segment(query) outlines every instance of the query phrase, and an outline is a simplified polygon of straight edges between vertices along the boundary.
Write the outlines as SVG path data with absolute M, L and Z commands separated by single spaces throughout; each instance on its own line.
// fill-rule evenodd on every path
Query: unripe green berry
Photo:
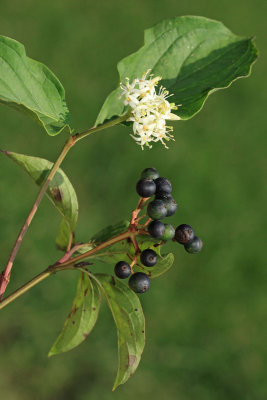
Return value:
M 170 224 L 164 224 L 165 228 L 165 232 L 162 236 L 161 238 L 163 241 L 172 240 L 175 234 L 175 230 L 173 226 Z
M 151 167 L 149 168 L 147 168 L 143 170 L 141 174 L 141 178 L 146 178 L 154 180 L 158 178 L 159 177 L 159 173 L 158 172 L 155 168 Z

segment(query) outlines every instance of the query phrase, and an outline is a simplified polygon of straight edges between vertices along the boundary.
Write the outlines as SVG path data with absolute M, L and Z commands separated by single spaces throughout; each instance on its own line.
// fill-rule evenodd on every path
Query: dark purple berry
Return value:
M 195 254 L 201 251 L 202 247 L 203 247 L 203 243 L 199 237 L 195 236 L 192 241 L 189 242 L 184 245 L 185 250 L 189 253 L 194 254 Z
M 146 178 L 142 179 L 141 179 L 137 182 L 136 189 L 137 192 L 141 197 L 146 198 L 150 197 L 154 195 L 156 190 L 156 185 L 154 181 L 150 179 Z
M 193 228 L 189 225 L 185 224 L 182 224 L 178 226 L 175 231 L 175 240 L 181 244 L 185 244 L 191 242 L 195 236 Z
M 169 180 L 163 177 L 160 177 L 155 180 L 156 186 L 156 194 L 170 194 L 172 190 L 172 186 Z
M 134 292 L 139 293 L 143 293 L 147 291 L 150 287 L 150 280 L 148 276 L 144 273 L 140 272 L 137 272 L 132 275 L 129 280 L 129 286 Z
M 165 200 L 172 199 L 172 198 L 171 194 L 166 194 L 168 193 L 164 194 L 157 194 L 156 192 L 155 197 L 155 199 Z
M 151 249 L 146 249 L 143 251 L 142 252 L 140 256 L 140 259 L 143 265 L 148 266 L 146 267 L 151 267 L 155 265 L 157 261 L 157 255 L 155 251 Z
M 129 264 L 126 262 L 124 261 L 120 261 L 115 265 L 114 270 L 114 271 L 117 277 L 123 279 L 128 278 L 131 274 L 131 268 Z
M 156 194 L 155 198 L 163 201 L 167 209 L 167 217 L 170 216 L 174 215 L 176 213 L 178 206 L 174 199 L 173 198 L 170 194 L 160 194 L 158 195 Z
M 148 231 L 152 237 L 157 238 L 161 238 L 165 231 L 165 226 L 162 222 L 158 220 L 154 220 L 153 222 L 152 220 L 148 226 Z
M 141 178 L 148 178 L 154 180 L 158 178 L 159 176 L 159 175 L 158 171 L 154 168 L 150 167 L 151 168 L 147 168 L 143 170 L 141 174 Z
M 154 220 L 157 220 L 165 218 L 167 214 L 167 208 L 163 201 L 158 199 L 155 199 L 148 204 L 147 211 L 148 216 Z
M 163 241 L 172 240 L 175 234 L 175 230 L 173 226 L 169 224 L 164 224 L 165 226 L 165 232 L 162 236 L 161 238 Z

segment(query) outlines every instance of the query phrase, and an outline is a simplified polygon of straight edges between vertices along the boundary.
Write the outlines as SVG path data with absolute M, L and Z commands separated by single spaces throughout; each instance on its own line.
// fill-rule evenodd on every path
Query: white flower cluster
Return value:
M 124 104 L 131 106 L 131 114 L 127 121 L 133 121 L 133 135 L 131 135 L 142 148 L 146 145 L 150 148 L 152 147 L 150 143 L 159 141 L 167 148 L 165 141 L 174 140 L 173 135 L 171 135 L 173 128 L 166 125 L 166 120 L 177 120 L 181 119 L 170 111 L 177 110 L 177 106 L 173 103 L 168 103 L 170 102 L 166 99 L 171 96 L 165 88 L 161 86 L 157 95 L 155 88 L 162 77 L 157 77 L 153 78 L 151 74 L 147 80 L 147 76 L 150 70 L 143 75 L 141 79 L 134 79 L 131 84 L 128 78 L 126 78 L 126 83 L 120 85 L 120 86 L 125 97 Z

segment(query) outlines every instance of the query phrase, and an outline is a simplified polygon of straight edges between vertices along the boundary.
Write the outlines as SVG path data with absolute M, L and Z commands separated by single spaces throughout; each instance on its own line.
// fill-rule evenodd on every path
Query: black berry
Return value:
M 158 220 L 166 217 L 167 213 L 167 208 L 163 201 L 158 199 L 155 199 L 148 204 L 147 211 L 148 216 L 154 220 Z
M 137 272 L 130 277 L 129 282 L 129 286 L 134 292 L 139 293 L 143 293 L 147 291 L 150 287 L 150 280 L 148 276 L 145 273 Z
M 169 180 L 163 177 L 160 177 L 155 180 L 156 186 L 156 193 L 159 194 L 170 194 L 172 190 L 172 186 Z
M 155 265 L 157 261 L 157 255 L 155 251 L 151 249 L 146 249 L 143 251 L 142 252 L 140 256 L 140 259 L 143 265 L 148 266 L 146 267 L 151 267 Z
M 141 179 L 137 182 L 136 189 L 137 192 L 140 196 L 145 198 L 150 197 L 154 195 L 156 190 L 156 185 L 154 181 L 150 179 L 146 178 L 142 179 Z
M 173 198 L 170 194 L 160 194 L 155 196 L 156 199 L 159 199 L 163 201 L 167 209 L 167 217 L 170 216 L 174 215 L 176 213 L 178 206 L 174 199 Z
M 193 228 L 189 225 L 185 224 L 182 224 L 178 226 L 175 231 L 175 240 L 180 243 L 182 244 L 186 244 L 192 241 L 193 240 L 195 235 L 194 232 Z
M 184 247 L 187 252 L 192 254 L 196 254 L 196 253 L 200 252 L 203 246 L 203 243 L 199 237 L 195 236 L 191 242 L 185 244 Z
M 172 240 L 175 234 L 175 230 L 173 226 L 169 224 L 164 224 L 165 226 L 165 232 L 162 236 L 161 239 L 165 241 L 170 240 Z
M 159 176 L 159 175 L 158 171 L 154 168 L 150 167 L 151 168 L 147 168 L 143 170 L 141 174 L 141 178 L 148 178 L 154 180 L 158 178 Z
M 115 266 L 114 271 L 117 277 L 123 279 L 128 278 L 131 274 L 131 268 L 129 264 L 127 262 L 123 261 L 119 261 Z
M 148 231 L 152 237 L 157 238 L 161 238 L 165 231 L 165 226 L 162 222 L 158 220 L 154 220 L 153 222 L 152 220 L 148 226 Z

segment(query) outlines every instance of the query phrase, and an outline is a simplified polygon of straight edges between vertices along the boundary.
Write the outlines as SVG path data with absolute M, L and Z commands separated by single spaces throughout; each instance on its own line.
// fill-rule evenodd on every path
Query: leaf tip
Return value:
M 47 355 L 48 359 L 49 358 L 57 354 L 57 350 L 56 352 L 53 347 L 55 346 L 53 346 L 49 351 Z
M 113 392 L 116 390 L 119 385 L 116 381 L 113 386 L 112 391 Z

